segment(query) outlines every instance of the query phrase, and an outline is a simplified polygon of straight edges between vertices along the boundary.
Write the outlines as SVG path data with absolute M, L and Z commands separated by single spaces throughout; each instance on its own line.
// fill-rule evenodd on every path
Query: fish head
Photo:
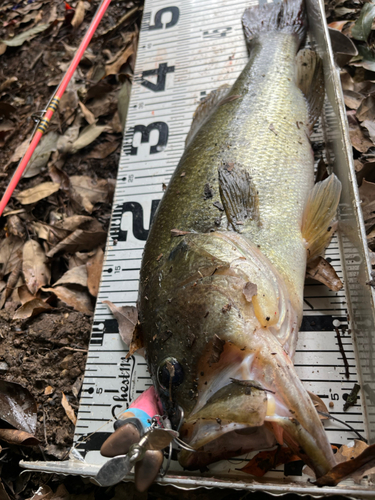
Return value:
M 221 459 L 228 458 L 286 442 L 320 476 L 330 469 L 334 459 L 322 425 L 313 404 L 296 373 L 291 358 L 294 351 L 300 318 L 290 302 L 282 279 L 274 267 L 258 248 L 237 234 L 218 233 L 186 235 L 165 259 L 165 263 L 158 277 L 162 283 L 158 290 L 158 298 L 152 301 L 153 315 L 151 328 L 156 328 L 156 334 L 147 340 L 146 351 L 153 378 L 164 408 L 173 421 L 184 416 L 179 436 L 196 452 L 182 450 L 179 460 L 183 467 L 194 470 Z M 149 293 L 155 289 L 155 284 L 150 283 Z

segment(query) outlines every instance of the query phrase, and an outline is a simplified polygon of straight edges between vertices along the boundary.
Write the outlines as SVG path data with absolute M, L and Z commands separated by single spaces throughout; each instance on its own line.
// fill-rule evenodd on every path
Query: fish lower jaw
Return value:
M 224 423 L 217 419 L 213 419 L 184 425 L 181 434 L 183 439 L 187 438 L 183 436 L 192 432 L 191 426 L 199 429 L 199 435 L 189 443 L 198 452 L 181 451 L 178 458 L 181 465 L 188 470 L 196 470 L 218 461 L 221 460 L 239 456 L 252 451 L 271 448 L 277 443 L 272 431 L 265 425 L 250 427 L 246 424 L 236 423 Z
M 197 451 L 196 453 L 184 451 L 180 453 L 179 460 L 182 466 L 191 470 L 205 466 L 217 461 L 241 455 L 252 451 L 270 448 L 278 443 L 282 445 L 282 431 L 277 432 L 277 426 L 267 422 L 268 419 L 289 417 L 280 417 L 275 413 L 279 405 L 273 395 L 262 390 L 252 388 L 249 392 L 249 386 L 232 383 L 223 387 L 208 401 L 207 405 L 188 417 L 181 429 L 181 438 Z

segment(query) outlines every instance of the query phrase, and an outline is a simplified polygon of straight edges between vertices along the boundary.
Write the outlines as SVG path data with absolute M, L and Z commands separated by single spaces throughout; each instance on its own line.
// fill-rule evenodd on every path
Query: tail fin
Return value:
M 285 0 L 280 3 L 274 4 L 267 4 L 257 7 L 253 7 L 246 9 L 243 15 L 242 20 L 245 35 L 248 43 L 262 32 L 273 31 L 282 31 L 296 34 L 302 43 L 305 36 L 307 25 L 304 0 Z

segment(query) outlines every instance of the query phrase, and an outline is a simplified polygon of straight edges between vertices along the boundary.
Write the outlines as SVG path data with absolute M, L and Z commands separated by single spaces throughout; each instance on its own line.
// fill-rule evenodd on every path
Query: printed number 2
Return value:
M 171 20 L 167 23 L 165 25 L 165 29 L 170 28 L 177 24 L 177 23 L 179 19 L 179 15 L 180 13 L 178 7 L 173 6 L 171 7 L 167 7 L 160 10 L 156 13 L 155 18 L 155 24 L 149 27 L 149 30 L 163 29 L 164 26 L 162 22 L 162 17 L 165 13 L 169 12 L 173 15 L 172 16 Z

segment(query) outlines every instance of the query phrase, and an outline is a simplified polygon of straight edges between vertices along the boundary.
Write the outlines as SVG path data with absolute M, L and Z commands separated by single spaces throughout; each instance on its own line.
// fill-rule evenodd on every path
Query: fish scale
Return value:
M 148 29 L 153 25 L 157 12 L 171 7 L 171 2 L 160 0 L 146 0 L 135 73 L 135 77 L 119 168 L 110 233 L 91 339 L 75 438 L 77 448 L 86 458 L 87 463 L 80 466 L 71 463 L 65 467 L 63 463 L 39 464 L 39 470 L 67 472 L 75 474 L 90 475 L 106 460 L 99 453 L 100 444 L 112 429 L 112 416 L 118 414 L 151 383 L 147 372 L 146 363 L 139 358 L 124 362 L 126 350 L 119 337 L 115 321 L 102 301 L 110 300 L 118 306 L 135 303 L 138 289 L 137 282 L 144 241 L 134 237 L 134 228 L 148 230 L 152 203 L 163 196 L 163 184 L 168 184 L 172 172 L 183 152 L 185 136 L 189 129 L 192 115 L 199 101 L 219 84 L 233 82 L 247 62 L 248 56 L 244 41 L 240 19 L 243 9 L 256 2 L 238 1 L 235 10 L 230 0 L 206 0 L 199 2 L 176 0 L 173 4 L 179 11 L 179 20 L 173 27 L 165 28 L 166 22 L 174 16 L 169 12 L 165 12 L 166 19 L 160 29 Z M 366 341 L 366 332 L 370 327 L 363 293 L 357 280 L 363 258 L 357 247 L 346 236 L 341 242 L 335 236 L 327 252 L 340 276 L 350 288 L 350 298 L 358 312 L 352 319 L 361 333 L 355 344 L 349 330 L 345 292 L 332 292 L 309 279 L 305 287 L 304 320 L 297 345 L 296 358 L 297 370 L 307 388 L 334 405 L 333 414 L 350 421 L 357 430 L 366 434 L 367 427 L 363 406 L 365 400 L 361 390 L 357 405 L 344 414 L 342 408 L 345 399 L 357 380 L 358 352 L 364 359 L 371 343 Z M 138 124 L 149 125 L 157 120 L 164 121 L 170 128 L 167 148 L 158 154 L 149 155 L 149 143 L 140 144 L 140 133 L 134 134 L 134 127 Z M 246 456 L 209 467 L 229 487 L 248 488 L 247 476 L 241 475 L 234 484 L 228 473 L 238 475 L 237 469 L 245 465 L 250 457 Z M 165 91 L 153 92 L 141 85 L 142 71 L 157 68 L 160 62 L 167 62 L 169 66 L 175 66 L 175 73 L 167 73 Z M 171 472 L 162 482 L 180 487 L 200 485 L 210 487 L 218 485 L 208 477 L 179 476 L 180 466 L 172 461 Z M 350 380 L 346 381 L 332 321 L 338 321 L 345 338 L 345 350 L 352 366 Z M 286 492 L 285 487 L 273 484 L 271 480 L 283 477 L 284 467 L 267 473 L 270 482 L 266 484 L 252 483 L 251 489 L 275 492 Z M 339 424 L 330 421 L 328 432 L 331 442 L 349 442 L 355 435 Z M 325 111 L 326 119 L 335 137 L 341 137 L 335 130 L 336 119 L 329 106 Z M 292 491 L 322 495 L 322 489 L 295 485 Z M 322 150 L 323 136 L 320 128 L 312 137 L 315 149 Z M 356 488 L 350 485 L 343 488 L 330 488 L 331 493 L 352 493 Z M 371 368 L 364 370 L 365 381 L 371 390 Z M 341 218 L 352 220 L 350 209 L 341 210 Z M 317 368 L 317 364 L 332 364 L 332 359 L 337 369 Z M 131 144 L 138 147 L 137 155 L 126 154 Z M 342 255 L 348 264 L 345 272 L 341 268 Z M 133 210 L 123 204 L 133 202 L 138 204 Z M 156 144 L 159 139 L 152 135 L 150 142 Z M 363 496 L 370 498 L 373 493 L 364 491 Z M 366 394 L 368 408 L 373 405 Z M 119 236 L 120 232 L 127 232 L 126 238 Z M 156 76 L 147 78 L 156 82 Z M 134 214 L 140 214 L 134 223 Z

